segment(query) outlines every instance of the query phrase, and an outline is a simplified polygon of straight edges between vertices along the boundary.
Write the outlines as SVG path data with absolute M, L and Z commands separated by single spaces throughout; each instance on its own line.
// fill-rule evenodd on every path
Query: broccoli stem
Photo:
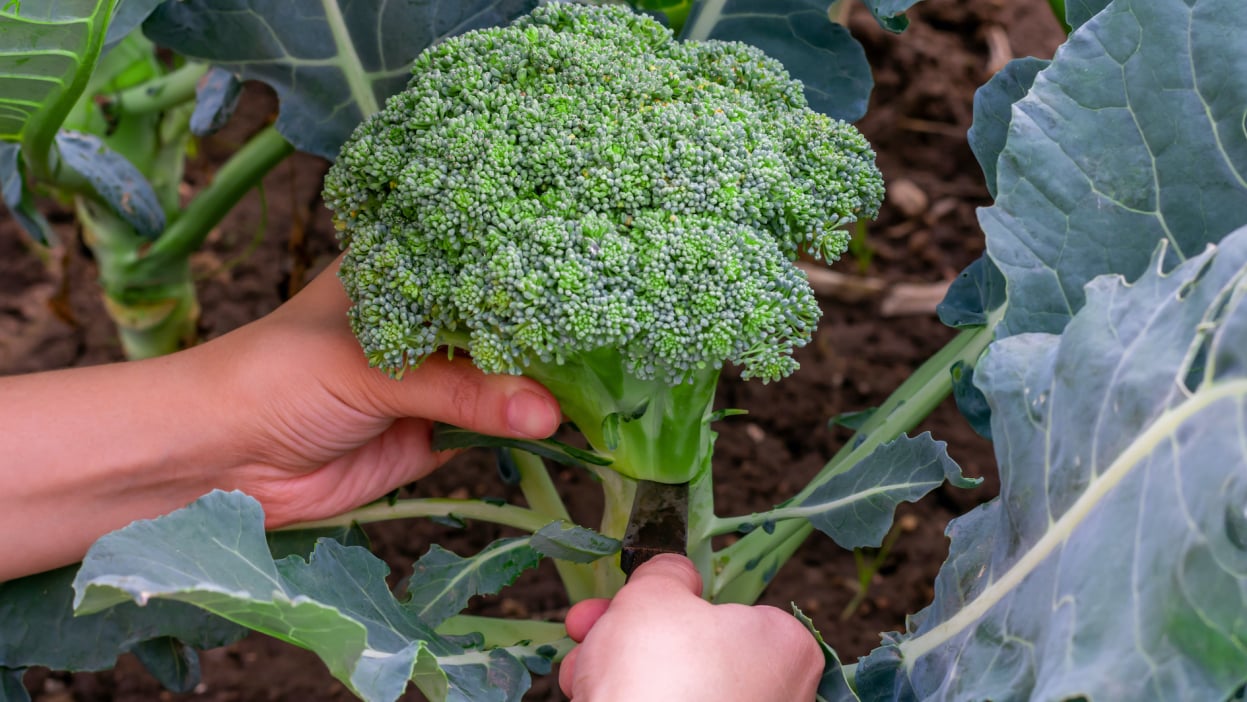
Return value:
M 451 617 L 436 627 L 437 633 L 447 636 L 459 636 L 478 633 L 484 636 L 484 647 L 489 648 L 508 647 L 524 641 L 537 646 L 554 643 L 566 637 L 566 631 L 562 623 L 537 620 L 521 620 L 462 614 Z
M 367 505 L 327 519 L 288 525 L 277 530 L 279 531 L 349 526 L 355 523 L 363 524 L 387 520 L 424 517 L 449 517 L 485 521 L 534 533 L 553 521 L 545 515 L 530 509 L 508 504 L 497 504 L 474 499 L 419 498 L 398 500 L 391 504 L 385 501 Z
M 107 114 L 114 115 L 132 116 L 160 112 L 192 101 L 195 97 L 198 81 L 211 69 L 208 64 L 190 62 L 169 73 L 136 86 L 119 91 L 106 98 L 102 107 Z
M 607 467 L 590 466 L 590 470 L 599 477 L 604 491 L 604 503 L 599 532 L 609 537 L 621 540 L 626 530 L 636 489 L 635 481 Z M 612 597 L 624 584 L 624 576 L 620 568 L 618 554 L 607 558 L 599 559 L 593 563 L 595 597 Z
M 510 449 L 511 456 L 520 474 L 519 487 L 531 509 L 547 517 L 549 521 L 562 520 L 569 524 L 573 521 L 555 487 L 545 463 L 540 457 L 523 450 Z M 589 564 L 578 564 L 554 558 L 554 564 L 571 602 L 574 603 L 594 596 L 594 572 Z
M 620 350 L 612 348 L 602 348 L 578 355 L 567 363 L 534 363 L 525 368 L 524 374 L 540 382 L 554 394 L 567 417 L 573 422 L 595 451 L 612 459 L 611 468 L 634 480 L 642 479 L 672 484 L 690 482 L 705 466 L 713 434 L 707 422 L 719 376 L 719 369 L 706 370 L 692 376 L 689 381 L 673 385 L 661 379 L 642 380 L 627 371 Z
M 973 366 L 993 339 L 996 325 L 1003 314 L 1003 307 L 992 312 L 988 324 L 962 331 L 900 385 L 809 484 L 786 504 L 799 505 L 831 477 L 852 469 L 880 445 L 895 439 L 921 422 L 952 392 L 951 368 L 960 361 Z M 777 569 L 787 561 L 814 528 L 805 520 L 789 520 L 778 524 L 772 533 L 757 529 L 717 554 L 716 562 L 727 564 L 717 575 L 713 591 L 714 602 L 755 602 Z M 768 567 L 758 566 L 765 557 Z
M 128 359 L 149 358 L 170 353 L 190 344 L 195 337 L 199 308 L 188 259 L 172 262 L 146 277 L 138 278 L 124 274 L 125 260 L 150 243 L 108 207 L 89 196 L 79 196 L 74 200 L 77 217 L 82 226 L 84 243 L 92 249 L 98 266 L 106 310 L 116 325 L 123 352 Z

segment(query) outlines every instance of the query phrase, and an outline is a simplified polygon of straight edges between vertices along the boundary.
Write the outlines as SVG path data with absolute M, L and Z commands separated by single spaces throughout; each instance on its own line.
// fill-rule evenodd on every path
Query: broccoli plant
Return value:
M 40 662 L 90 669 L 129 649 L 174 685 L 193 683 L 193 648 L 228 641 L 247 626 L 314 650 L 352 691 L 368 700 L 395 700 L 412 681 L 433 700 L 520 699 L 532 671 L 543 672 L 571 646 L 559 623 L 459 615 L 473 595 L 498 591 L 544 557 L 554 558 L 572 600 L 617 589 L 621 531 L 634 485 L 691 482 L 688 545 L 713 602 L 752 602 L 814 528 L 847 549 L 882 543 L 897 503 L 967 480 L 932 437 L 904 435 L 951 392 L 972 424 L 994 439 L 1002 495 L 949 524 L 950 555 L 933 585 L 934 601 L 860 661 L 843 664 L 829 647 L 819 700 L 1117 699 L 1240 699 L 1247 680 L 1247 537 L 1244 420 L 1247 392 L 1247 139 L 1242 127 L 1247 94 L 1244 14 L 1235 0 L 1100 0 L 1068 4 L 1069 38 L 1052 61 L 1016 60 L 978 92 L 970 139 L 995 203 L 980 214 L 988 252 L 956 280 L 939 313 L 962 332 L 896 389 L 806 487 L 765 513 L 717 516 L 710 487 L 714 378 L 727 363 L 762 381 L 791 372 L 791 351 L 807 339 L 818 312 L 791 261 L 801 251 L 832 260 L 846 243 L 839 225 L 872 212 L 882 194 L 868 148 L 849 127 L 809 111 L 820 91 L 798 87 L 765 53 L 723 40 L 744 26 L 771 27 L 826 13 L 824 3 L 646 0 L 637 5 L 684 20 L 677 34 L 622 9 L 549 4 L 511 25 L 442 42 L 419 57 L 410 85 L 355 130 L 326 182 L 326 195 L 349 251 L 343 267 L 354 329 L 373 365 L 396 376 L 435 353 L 467 353 L 487 372 L 530 374 L 558 393 L 588 448 L 549 441 L 508 443 L 503 464 L 528 504 L 434 498 L 387 500 L 327 521 L 266 536 L 259 504 L 243 494 L 217 492 L 161 519 L 138 522 L 99 540 L 80 567 L 0 585 L 0 618 L 29 624 L 17 638 L 0 631 L 0 698 L 19 688 L 21 668 Z M 387 567 L 359 545 L 357 523 L 414 516 L 493 521 L 522 531 L 466 558 L 433 546 L 399 596 L 386 586 Z M 540 456 L 582 466 L 600 479 L 608 499 L 597 533 L 572 523 Z M 909 1 L 870 1 L 882 25 L 898 27 Z M 489 441 L 446 427 L 443 446 Z M 716 552 L 711 539 L 729 533 L 739 538 Z

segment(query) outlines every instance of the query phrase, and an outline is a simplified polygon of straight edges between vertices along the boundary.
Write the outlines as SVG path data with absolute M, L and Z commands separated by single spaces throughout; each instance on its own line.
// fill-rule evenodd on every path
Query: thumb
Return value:
M 660 554 L 641 565 L 633 573 L 626 586 L 620 592 L 621 596 L 629 590 L 647 590 L 660 588 L 665 590 L 680 591 L 700 596 L 702 588 L 702 580 L 700 574 L 692 562 L 687 557 L 676 554 Z
M 441 355 L 428 358 L 397 381 L 374 369 L 365 374 L 365 392 L 387 416 L 424 418 L 489 435 L 528 438 L 546 438 L 557 429 L 562 415 L 554 397 L 539 383 L 520 376 L 485 374 L 462 356 L 453 360 Z
M 379 370 L 369 367 L 345 318 L 350 302 L 336 275 L 341 257 L 271 317 L 316 332 L 315 363 L 325 370 L 320 375 L 333 385 L 334 394 L 356 409 L 376 416 L 395 419 L 407 417 L 427 419 L 490 435 L 529 438 L 546 438 L 556 430 L 562 417 L 555 398 L 536 381 L 518 376 L 486 374 L 475 367 L 463 354 L 452 360 L 442 353 L 432 355 L 397 382 Z M 291 353 L 306 354 L 310 349 L 300 345 Z M 295 367 L 309 363 L 303 358 Z

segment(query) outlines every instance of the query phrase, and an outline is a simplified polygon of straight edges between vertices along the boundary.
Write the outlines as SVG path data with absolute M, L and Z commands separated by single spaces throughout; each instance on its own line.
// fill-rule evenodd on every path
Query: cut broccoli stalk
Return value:
M 711 447 L 712 433 L 708 424 L 719 374 L 718 368 L 691 375 L 688 381 L 674 385 L 658 379 L 642 380 L 628 372 L 623 358 L 617 349 L 603 348 L 574 357 L 563 364 L 531 364 L 525 368 L 525 374 L 546 386 L 559 401 L 564 413 L 576 426 L 596 451 L 612 459 L 611 468 L 628 477 L 666 483 L 682 483 L 692 480 L 705 463 Z

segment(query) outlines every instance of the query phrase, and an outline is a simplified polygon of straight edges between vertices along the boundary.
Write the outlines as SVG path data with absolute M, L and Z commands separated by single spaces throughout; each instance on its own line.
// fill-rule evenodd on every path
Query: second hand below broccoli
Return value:
M 353 305 L 349 318 L 370 362 L 396 376 L 442 348 L 464 349 L 484 372 L 528 375 L 547 386 L 595 450 L 613 459 L 612 467 L 630 478 L 686 483 L 709 463 L 711 404 L 723 364 L 738 364 L 744 377 L 776 381 L 797 368 L 791 350 L 807 343 L 821 313 L 804 274 L 791 263 L 802 248 L 825 260 L 838 259 L 850 239 L 840 226 L 876 214 L 884 189 L 869 144 L 853 127 L 809 110 L 801 89 L 777 61 L 744 44 L 717 41 L 679 42 L 661 24 L 623 8 L 551 3 L 507 27 L 470 32 L 431 47 L 416 60 L 408 87 L 356 130 L 326 178 L 325 197 L 348 251 L 340 273 Z

